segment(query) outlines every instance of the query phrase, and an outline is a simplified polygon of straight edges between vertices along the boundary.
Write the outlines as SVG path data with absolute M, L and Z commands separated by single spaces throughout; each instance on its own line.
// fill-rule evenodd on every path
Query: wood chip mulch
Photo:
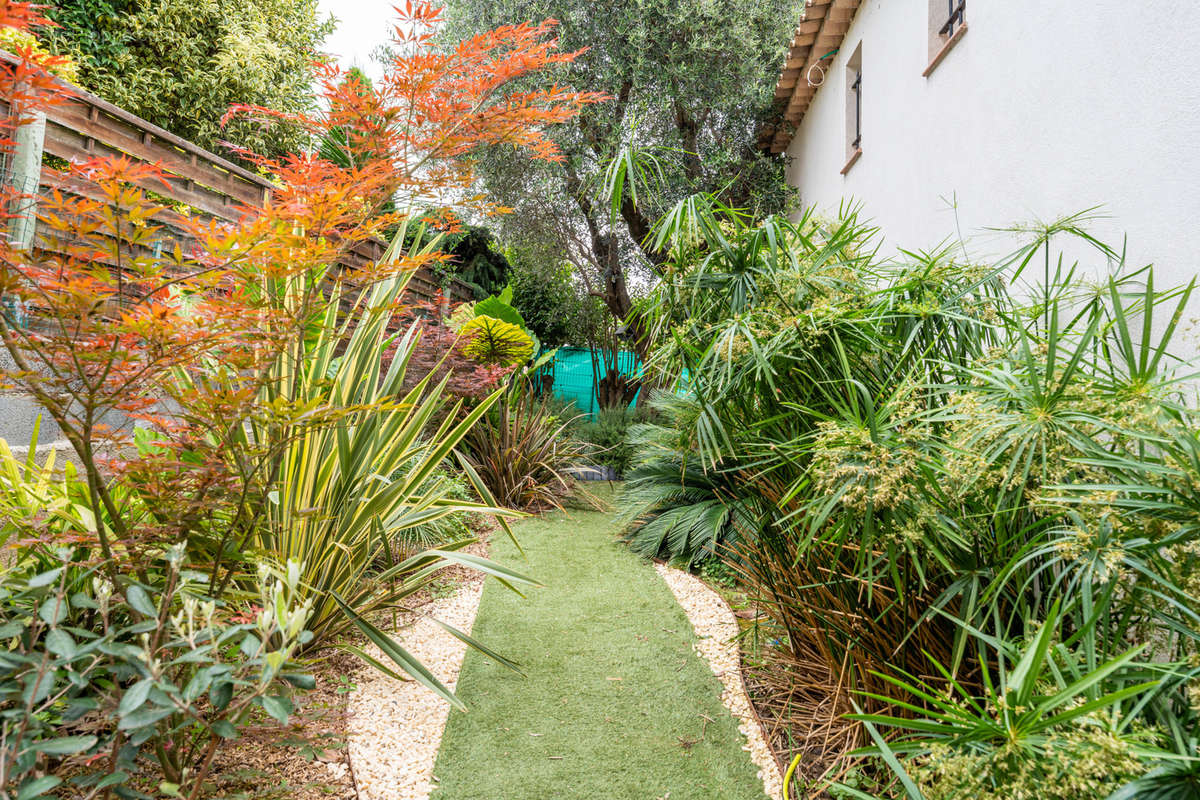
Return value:
M 358 659 L 335 651 L 312 667 L 317 686 L 312 692 L 296 693 L 297 713 L 285 729 L 271 723 L 246 727 L 238 740 L 220 749 L 214 761 L 215 797 L 261 800 L 284 798 L 297 800 L 353 800 L 357 793 L 349 761 L 346 737 L 348 694 L 360 670 Z

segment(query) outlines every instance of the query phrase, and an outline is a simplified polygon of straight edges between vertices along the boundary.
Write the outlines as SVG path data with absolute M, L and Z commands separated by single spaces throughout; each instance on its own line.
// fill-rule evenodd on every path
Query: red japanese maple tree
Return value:
M 351 273 L 327 272 L 345 249 L 393 230 L 411 211 L 465 206 L 487 210 L 487 203 L 472 192 L 471 152 L 484 145 L 511 145 L 540 160 L 561 158 L 544 129 L 604 98 L 555 86 L 517 91 L 530 74 L 578 55 L 557 52 L 553 22 L 507 26 L 445 49 L 434 42 L 441 10 L 424 0 L 406 0 L 395 30 L 397 55 L 378 84 L 366 88 L 330 64 L 317 64 L 323 112 L 287 116 L 265 108 L 237 107 L 228 112 L 272 124 L 300 125 L 314 140 L 313 150 L 274 160 L 243 152 L 276 186 L 264 207 L 244 206 L 237 224 L 181 216 L 156 199 L 170 177 L 166 167 L 114 157 L 70 165 L 54 183 L 75 188 L 44 193 L 38 200 L 40 242 L 30 250 L 0 241 L 0 290 L 29 310 L 36 323 L 26 328 L 0 312 L 0 339 L 18 366 L 2 378 L 32 395 L 61 429 L 81 466 L 97 521 L 96 546 L 105 561 L 141 542 L 177 541 L 216 518 L 241 525 L 250 485 L 262 485 L 265 460 L 251 453 L 239 462 L 225 445 L 236 426 L 264 413 L 259 388 L 269 366 L 326 305 L 336 282 L 353 291 L 442 255 L 412 256 L 394 247 L 382 261 Z M 25 51 L 15 64 L 0 64 L 0 93 L 12 110 L 0 147 L 13 147 L 13 132 L 32 112 L 70 97 L 70 87 L 51 77 L 52 61 Z M 0 0 L 0 24 L 25 30 L 49 24 L 31 3 Z M 151 510 L 133 516 L 113 489 L 137 481 Z M 355 159 L 324 158 L 316 143 L 336 129 Z M 280 303 L 279 286 L 316 273 L 327 279 L 305 283 L 305 291 Z M 132 419 L 152 433 L 153 447 L 134 448 Z M 174 377 L 182 370 L 194 375 L 185 392 Z M 26 198 L 10 187 L 5 208 Z

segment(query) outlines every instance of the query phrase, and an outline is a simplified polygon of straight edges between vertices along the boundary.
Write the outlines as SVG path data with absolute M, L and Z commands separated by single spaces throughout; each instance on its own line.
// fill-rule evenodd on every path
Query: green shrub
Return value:
M 583 441 L 594 446 L 589 458 L 592 464 L 611 468 L 618 478 L 623 478 L 628 471 L 633 453 L 628 437 L 630 427 L 633 422 L 634 414 L 628 410 L 618 409 L 599 410 L 590 420 L 581 422 L 576 429 L 576 435 Z
M 227 141 L 272 155 L 297 152 L 307 144 L 304 136 L 297 128 L 273 128 L 238 119 L 224 126 L 221 120 L 232 104 L 251 104 L 294 113 L 312 109 L 315 103 L 313 57 L 335 25 L 331 19 L 322 19 L 314 0 L 220 0 L 195 4 L 182 0 L 55 0 L 46 12 L 59 26 L 46 34 L 56 51 L 70 54 L 77 60 L 83 87 L 145 119 L 210 150 L 226 150 L 220 144 Z
M 699 564 L 699 572 L 704 581 L 727 588 L 732 588 L 736 586 L 736 574 L 720 556 L 711 556 Z
M 52 449 L 39 461 L 37 446 L 41 423 L 40 416 L 34 426 L 27 452 L 23 459 L 15 456 L 5 440 L 0 439 L 0 546 L 5 546 L 13 539 L 31 541 L 57 538 L 63 535 L 84 535 L 95 527 L 90 509 L 84 499 L 87 487 L 77 478 L 75 466 L 67 460 L 60 472 L 57 466 L 57 453 Z
M 19 568 L 4 574 L 0 592 L 0 782 L 23 800 L 48 796 L 68 780 L 73 796 L 90 797 L 112 791 L 130 797 L 138 786 L 175 796 L 195 798 L 209 776 L 214 753 L 263 711 L 283 726 L 293 712 L 292 690 L 313 687 L 313 680 L 292 665 L 292 655 L 311 634 L 304 629 L 311 607 L 298 601 L 301 566 L 292 561 L 274 578 L 269 567 L 258 570 L 260 589 L 235 619 L 230 609 L 197 598 L 197 573 L 187 568 L 182 546 L 167 550 L 161 562 L 142 565 L 154 584 L 142 584 L 122 566 L 123 585 L 118 590 L 95 567 L 76 563 L 69 548 L 51 554 L 59 563 L 48 571 L 30 574 Z M 162 781 L 144 768 L 154 761 Z
M 580 344 L 586 339 L 583 328 L 587 298 L 577 282 L 570 264 L 551 258 L 541 258 L 536 252 L 518 248 L 511 248 L 505 252 L 511 266 L 510 280 L 514 291 L 512 303 L 521 313 L 529 329 L 535 333 L 544 347 L 556 347 L 568 344 Z

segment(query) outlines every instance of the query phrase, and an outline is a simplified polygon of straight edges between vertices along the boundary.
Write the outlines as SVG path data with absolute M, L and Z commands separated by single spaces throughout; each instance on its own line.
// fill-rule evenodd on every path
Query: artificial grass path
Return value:
M 469 713 L 451 712 L 434 771 L 438 784 L 432 800 L 764 800 L 764 791 L 734 720 L 720 701 L 720 683 L 692 648 L 694 633 L 682 609 L 655 570 L 615 541 L 610 514 L 574 511 L 526 521 L 516 531 L 529 560 L 525 562 L 503 535 L 494 538 L 492 556 L 546 584 L 527 593 L 524 599 L 489 579 L 472 635 L 523 667 L 524 679 L 473 650 L 467 653 L 456 691 L 471 709 Z

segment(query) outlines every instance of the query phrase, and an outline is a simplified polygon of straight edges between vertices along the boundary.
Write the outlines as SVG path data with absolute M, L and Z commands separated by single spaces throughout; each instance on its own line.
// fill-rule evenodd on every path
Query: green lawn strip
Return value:
M 503 536 L 495 538 L 494 556 L 547 584 L 521 598 L 489 579 L 473 632 L 482 642 L 522 665 L 524 679 L 473 651 L 467 653 L 457 692 L 470 708 L 468 713 L 452 712 L 433 773 L 440 783 L 433 800 L 549 800 L 556 798 L 707 800 L 762 800 L 766 797 L 734 721 L 720 701 L 720 683 L 693 650 L 694 632 L 668 588 L 652 568 L 615 541 L 610 515 L 573 511 L 522 523 L 517 534 L 529 557 L 525 563 Z

